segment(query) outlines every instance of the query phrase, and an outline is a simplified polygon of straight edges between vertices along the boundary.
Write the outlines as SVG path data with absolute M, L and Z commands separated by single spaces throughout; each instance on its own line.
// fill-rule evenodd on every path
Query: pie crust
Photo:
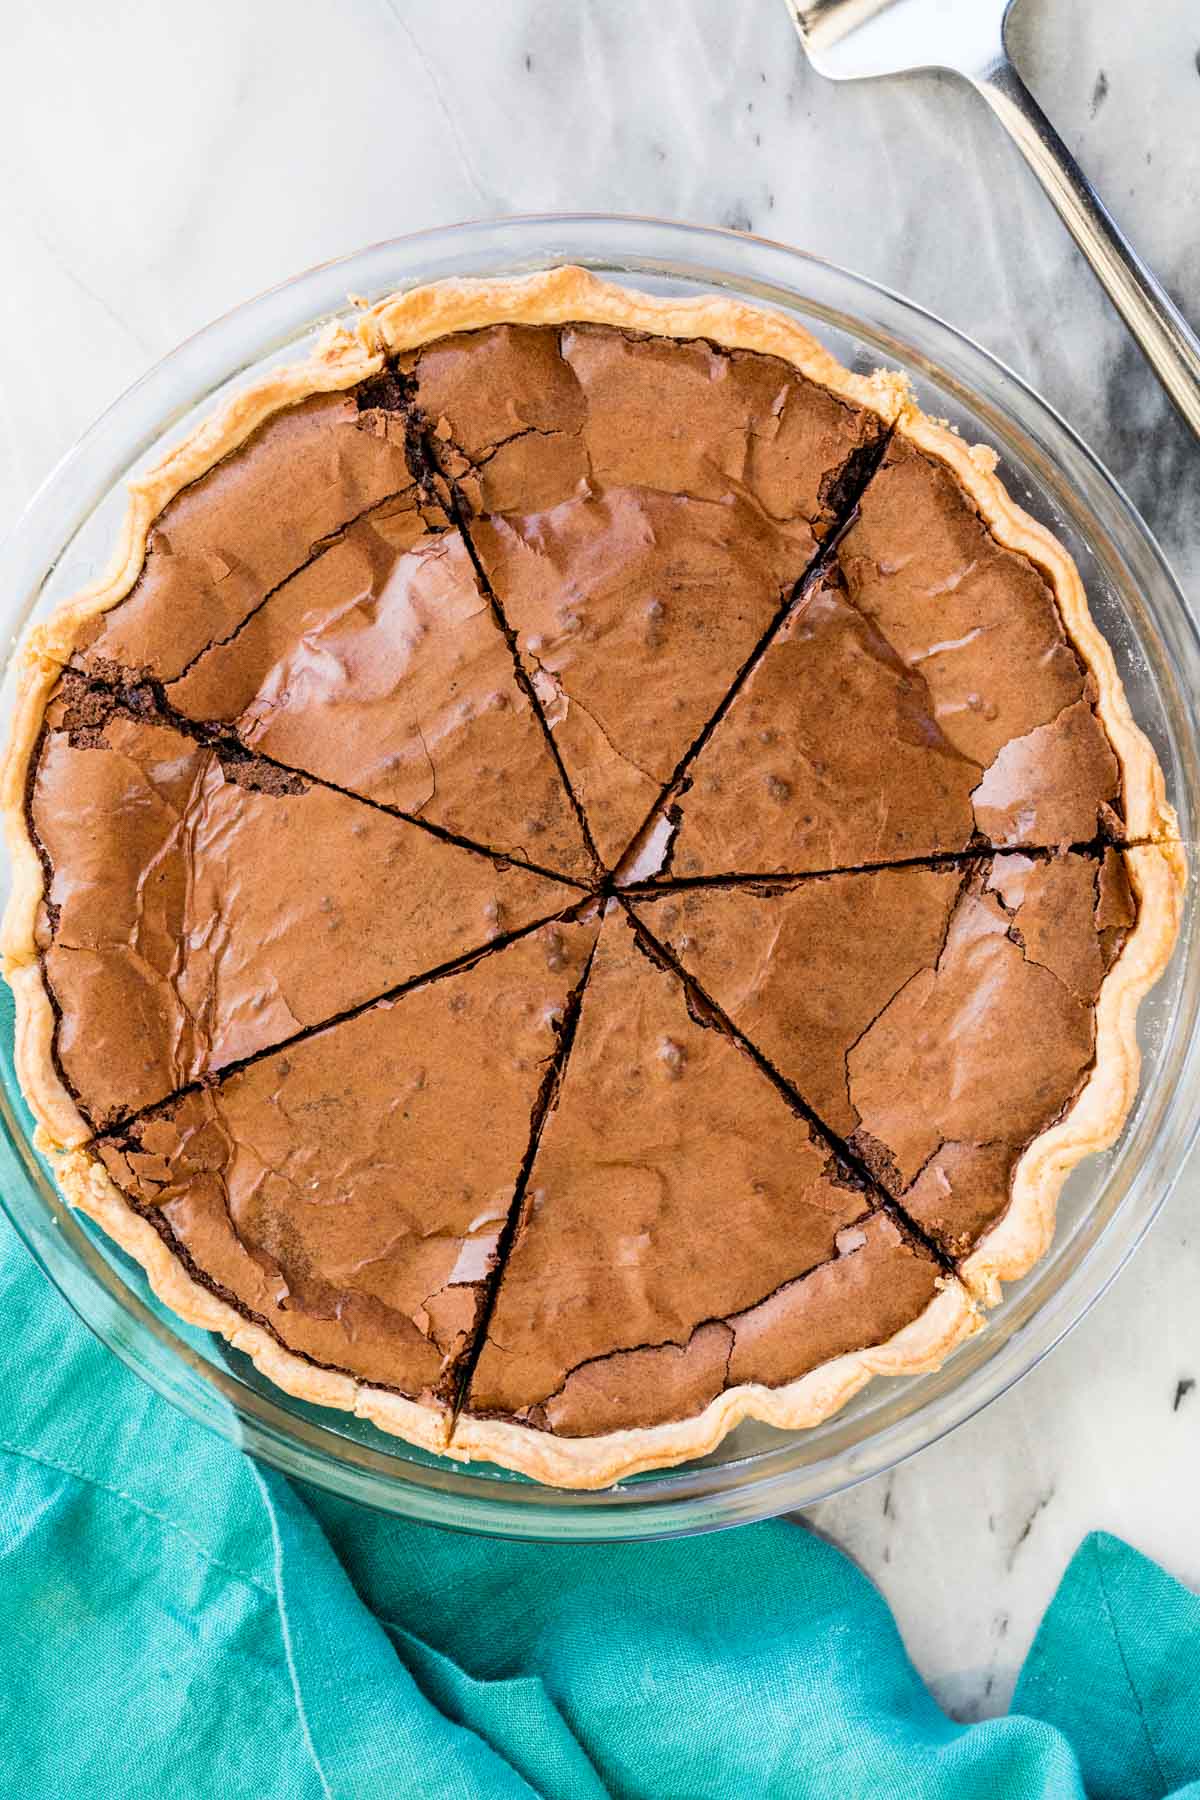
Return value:
M 1136 1009 L 1169 960 L 1180 918 L 1187 865 L 1157 759 L 1130 712 L 1109 645 L 1092 622 L 1078 572 L 1061 544 L 1016 505 L 995 476 L 996 456 L 918 411 L 903 376 L 881 371 L 868 377 L 849 372 L 792 320 L 723 296 L 681 301 L 635 293 L 568 266 L 513 279 L 448 281 L 389 297 L 328 328 L 308 360 L 270 373 L 229 400 L 149 471 L 134 480 L 122 535 L 106 573 L 30 632 L 19 654 L 16 711 L 0 783 L 13 878 L 0 944 L 15 1002 L 17 1073 L 38 1125 L 36 1139 L 66 1196 L 142 1265 L 158 1298 L 189 1322 L 221 1333 L 279 1387 L 302 1399 L 352 1412 L 413 1443 L 463 1461 L 489 1459 L 554 1485 L 589 1488 L 709 1452 L 743 1418 L 795 1430 L 827 1419 L 874 1375 L 930 1371 L 982 1323 L 981 1308 L 998 1302 L 1002 1284 L 1025 1273 L 1049 1247 L 1061 1184 L 1079 1160 L 1113 1143 L 1133 1102 L 1139 1077 Z M 1069 637 L 1096 682 L 1095 708 L 1120 763 L 1128 840 L 1125 859 L 1138 902 L 1138 918 L 1102 988 L 1097 1006 L 1095 1065 L 1067 1113 L 1029 1145 L 1017 1166 L 1010 1206 L 921 1314 L 886 1342 L 845 1354 L 778 1389 L 749 1383 L 724 1391 L 696 1417 L 594 1437 L 566 1438 L 512 1422 L 461 1414 L 452 1432 L 449 1414 L 301 1358 L 194 1280 L 85 1147 L 91 1132 L 58 1074 L 51 1048 L 56 1020 L 41 972 L 35 929 L 44 871 L 26 819 L 26 785 L 47 702 L 87 623 L 129 594 L 144 563 L 150 526 L 168 501 L 238 447 L 270 415 L 311 395 L 347 389 L 384 369 L 389 358 L 450 334 L 501 323 L 606 324 L 654 336 L 696 338 L 784 359 L 835 394 L 866 408 L 952 470 L 998 542 L 1032 561 L 1050 583 Z

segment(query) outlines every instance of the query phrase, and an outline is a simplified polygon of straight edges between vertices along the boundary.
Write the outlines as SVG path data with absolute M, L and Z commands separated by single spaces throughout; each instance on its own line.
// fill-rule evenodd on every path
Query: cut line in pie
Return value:
M 382 1002 L 162 1106 L 96 1141 L 98 1161 L 136 1214 L 216 1301 L 290 1352 L 362 1381 L 386 1412 L 392 1397 L 429 1409 L 431 1435 L 446 1434 L 457 1383 L 493 1271 L 545 1078 L 597 932 L 594 922 L 544 925 L 474 964 Z
M 1049 583 L 1029 560 L 998 545 L 951 472 L 896 437 L 860 499 L 849 527 L 813 575 L 665 807 L 675 824 L 669 868 L 681 877 L 835 869 L 990 847 L 1052 847 L 1122 835 L 1120 766 L 1095 710 L 1096 681 L 1069 640 Z
M 250 757 L 229 760 L 146 709 L 139 711 L 67 674 L 51 700 L 29 771 L 27 817 L 50 877 L 35 925 L 36 968 L 52 1013 L 54 1056 L 41 1075 L 44 1092 L 56 1087 L 62 1142 L 75 1142 L 198 1081 L 566 909 L 580 899 L 579 889 L 447 842 L 402 819 Z
M 604 865 L 616 865 L 748 657 L 779 617 L 811 565 L 821 542 L 845 521 L 883 446 L 887 427 L 876 412 L 823 389 L 786 361 L 698 341 L 674 343 L 602 329 L 499 325 L 462 340 L 448 339 L 407 359 L 415 406 L 428 422 L 431 453 L 462 494 L 471 543 L 537 689 Z
M 963 1269 L 968 1283 L 986 1286 L 993 1272 L 977 1247 L 1006 1212 L 1022 1155 L 1068 1110 L 1093 1073 L 1097 1047 L 1096 1003 L 1138 912 L 1124 855 L 1111 849 L 1099 855 L 1071 853 L 1044 859 L 1010 851 L 968 862 L 825 876 L 780 887 L 695 888 L 630 902 L 634 914 L 920 1228 Z

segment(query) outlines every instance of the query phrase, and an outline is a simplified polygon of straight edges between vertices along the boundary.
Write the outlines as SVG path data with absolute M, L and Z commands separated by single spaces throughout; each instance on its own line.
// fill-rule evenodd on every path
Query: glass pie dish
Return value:
M 1064 1192 L 1053 1250 L 937 1374 L 876 1383 L 825 1425 L 794 1435 L 746 1422 L 709 1457 L 588 1495 L 552 1490 L 483 1464 L 465 1468 L 412 1448 L 360 1420 L 297 1402 L 265 1381 L 243 1356 L 167 1314 L 150 1293 L 141 1269 L 60 1199 L 32 1142 L 32 1126 L 13 1073 L 11 1006 L 0 1015 L 0 1194 L 18 1230 L 75 1310 L 131 1367 L 191 1416 L 293 1475 L 386 1510 L 455 1528 L 554 1539 L 623 1538 L 714 1528 L 806 1505 L 881 1470 L 962 1422 L 1027 1371 L 1082 1316 L 1131 1252 L 1176 1178 L 1200 1122 L 1195 1023 L 1200 992 L 1189 906 L 1173 962 L 1138 1019 L 1144 1059 L 1142 1091 L 1118 1146 L 1078 1168 Z M 241 307 L 179 348 L 112 408 L 49 478 L 2 554 L 12 636 L 95 576 L 106 561 L 124 509 L 124 483 L 251 374 L 297 358 L 350 294 L 367 298 L 448 276 L 509 275 L 570 261 L 654 293 L 682 296 L 719 291 L 791 313 L 854 370 L 893 366 L 909 375 L 924 410 L 996 448 L 1008 490 L 1067 545 L 1080 567 L 1096 620 L 1112 645 L 1134 713 L 1158 752 L 1185 839 L 1192 840 L 1198 789 L 1197 736 L 1189 703 L 1200 669 L 1196 629 L 1156 545 L 1119 490 L 1063 423 L 1011 373 L 930 315 L 856 277 L 784 247 L 733 234 L 645 220 L 584 216 L 479 223 L 397 239 L 306 274 Z

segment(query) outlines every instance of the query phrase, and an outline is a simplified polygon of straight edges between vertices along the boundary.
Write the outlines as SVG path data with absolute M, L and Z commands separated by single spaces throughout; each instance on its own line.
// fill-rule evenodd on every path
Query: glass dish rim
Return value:
M 57 1195 L 41 1219 L 5 1209 L 48 1276 L 102 1341 L 181 1410 L 294 1476 L 391 1512 L 457 1529 L 528 1538 L 626 1538 L 676 1535 L 760 1518 L 808 1504 L 883 1471 L 966 1421 L 1029 1372 L 1090 1309 L 1127 1261 L 1169 1193 L 1200 1126 L 1200 1097 L 1176 1106 L 1190 1109 L 1153 1193 L 1147 1193 L 1148 1161 L 1136 1168 L 1125 1197 L 1049 1299 L 1017 1327 L 989 1333 L 993 1352 L 964 1379 L 924 1378 L 929 1398 L 869 1437 L 836 1477 L 811 1480 L 814 1464 L 762 1472 L 740 1484 L 734 1462 L 712 1471 L 689 1465 L 598 1496 L 485 1480 L 455 1465 L 441 1465 L 455 1497 L 415 1483 L 413 1465 L 383 1475 L 373 1464 L 387 1460 L 321 1426 L 314 1426 L 201 1357 L 121 1282 Z M 90 459 L 89 491 L 100 485 L 61 542 L 64 550 L 125 469 L 166 437 L 180 415 L 346 307 L 317 307 L 224 367 L 224 341 L 292 296 L 292 305 L 350 270 L 423 256 L 428 266 L 438 250 L 496 238 L 517 257 L 476 273 L 508 274 L 571 260 L 612 273 L 660 273 L 752 293 L 745 277 L 640 243 L 650 233 L 679 246 L 708 246 L 715 263 L 751 252 L 782 261 L 794 276 L 815 272 L 934 334 L 968 364 L 981 366 L 1073 461 L 1079 460 L 1148 556 L 1179 613 L 1174 622 L 1198 667 L 1196 623 L 1155 539 L 1112 476 L 1056 411 L 999 359 L 930 311 L 883 285 L 783 243 L 716 228 L 631 214 L 543 213 L 472 221 L 400 235 L 302 271 L 220 316 L 168 353 L 101 414 L 38 487 L 0 552 L 0 571 L 40 560 L 25 549 L 48 530 L 44 516 L 59 492 Z M 218 378 L 178 396 L 120 452 L 120 472 L 106 480 L 111 454 L 97 454 L 148 395 L 190 386 L 184 374 L 211 353 L 222 366 Z M 847 320 L 866 343 L 886 333 L 854 311 L 837 311 L 785 279 L 773 284 L 818 317 Z M 978 411 L 983 394 L 901 335 L 885 334 L 905 347 L 904 367 L 927 366 Z M 0 1095 L 2 1127 L 39 1189 L 48 1188 L 5 1095 Z M 577 237 L 568 256 L 525 240 L 555 231 Z M 1007 431 L 1025 437 L 1026 425 L 1002 399 L 988 403 Z M 99 1283 L 126 1317 L 103 1318 L 88 1285 Z M 157 1355 L 163 1348 L 210 1392 L 197 1392 Z M 393 276 L 380 291 L 439 277 L 419 270 Z M 1188 1069 L 1198 1060 L 1195 1034 L 1184 1052 Z M 610 239 L 586 253 L 591 230 Z M 13 629 L 20 633 L 33 606 L 30 599 Z M 610 241 L 623 233 L 634 242 L 624 251 Z M 471 1483 L 492 1489 L 484 1498 L 471 1494 Z

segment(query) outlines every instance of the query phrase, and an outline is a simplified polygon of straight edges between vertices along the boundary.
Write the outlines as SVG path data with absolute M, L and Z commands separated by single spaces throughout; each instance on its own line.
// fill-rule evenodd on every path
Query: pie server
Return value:
M 841 81 L 935 68 L 951 70 L 965 77 L 988 102 L 1019 148 L 1169 395 L 1195 434 L 1200 437 L 1200 343 L 1157 279 L 1124 238 L 1066 146 L 1008 60 L 1004 24 L 1013 0 L 787 0 L 809 60 L 825 78 Z

